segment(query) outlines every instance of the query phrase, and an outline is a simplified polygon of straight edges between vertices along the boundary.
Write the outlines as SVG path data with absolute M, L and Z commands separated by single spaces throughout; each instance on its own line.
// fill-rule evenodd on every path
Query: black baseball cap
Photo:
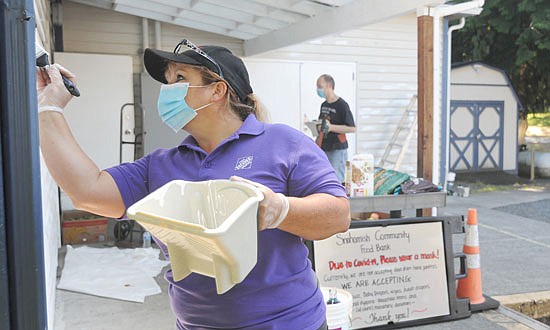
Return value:
M 176 47 L 174 52 L 170 52 L 149 48 L 146 49 L 144 55 L 144 63 L 147 71 L 155 80 L 166 84 L 165 73 L 168 61 L 193 65 L 203 66 L 216 73 L 225 80 L 236 93 L 241 101 L 244 103 L 248 95 L 253 92 L 252 88 L 250 84 L 248 72 L 242 60 L 225 47 L 209 45 L 198 47 L 184 39 Z M 190 48 L 184 52 L 178 53 L 181 46 Z

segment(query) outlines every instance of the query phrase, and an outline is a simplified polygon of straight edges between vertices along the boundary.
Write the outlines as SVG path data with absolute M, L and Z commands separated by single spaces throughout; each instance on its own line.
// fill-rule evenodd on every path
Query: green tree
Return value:
M 480 61 L 504 70 L 508 73 L 514 87 L 527 113 L 550 112 L 550 0 L 486 0 L 483 10 L 478 16 L 467 18 L 465 27 L 454 33 L 452 43 L 452 62 Z

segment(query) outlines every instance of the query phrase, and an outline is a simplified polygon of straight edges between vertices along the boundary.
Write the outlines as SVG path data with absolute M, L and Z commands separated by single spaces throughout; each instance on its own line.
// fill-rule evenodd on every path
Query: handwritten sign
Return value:
M 322 286 L 343 288 L 353 294 L 353 316 L 351 329 L 356 329 L 450 314 L 442 226 L 440 222 L 428 222 L 377 227 L 354 228 L 321 241 L 314 241 L 315 261 L 315 270 Z

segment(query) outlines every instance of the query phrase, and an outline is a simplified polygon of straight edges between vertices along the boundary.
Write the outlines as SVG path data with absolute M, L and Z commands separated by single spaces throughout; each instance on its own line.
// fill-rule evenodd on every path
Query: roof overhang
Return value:
M 386 19 L 416 11 L 420 7 L 437 4 L 437 1 L 431 0 L 357 0 L 319 15 L 296 23 L 249 40 L 245 40 L 244 45 L 244 56 L 250 56 L 299 43 L 324 36 L 344 31 L 358 28 L 382 21 Z

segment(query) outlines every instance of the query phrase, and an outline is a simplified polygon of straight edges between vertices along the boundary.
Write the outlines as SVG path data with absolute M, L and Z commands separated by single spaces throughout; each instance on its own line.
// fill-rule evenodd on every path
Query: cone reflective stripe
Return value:
M 478 226 L 477 224 L 473 225 L 469 224 L 469 232 L 467 229 L 465 238 L 464 249 L 468 248 L 472 250 L 473 251 L 469 253 L 479 253 L 479 241 Z M 477 249 L 477 251 L 473 250 L 475 249 Z
M 479 254 L 466 254 L 466 259 L 468 268 L 471 269 L 480 269 L 480 258 Z
M 465 243 L 464 244 L 463 251 L 466 255 L 467 267 L 467 277 L 458 280 L 457 291 L 457 298 L 470 298 L 470 304 L 480 304 L 486 301 L 482 293 L 481 277 L 479 239 L 477 221 L 477 209 L 469 209 L 466 227 Z

